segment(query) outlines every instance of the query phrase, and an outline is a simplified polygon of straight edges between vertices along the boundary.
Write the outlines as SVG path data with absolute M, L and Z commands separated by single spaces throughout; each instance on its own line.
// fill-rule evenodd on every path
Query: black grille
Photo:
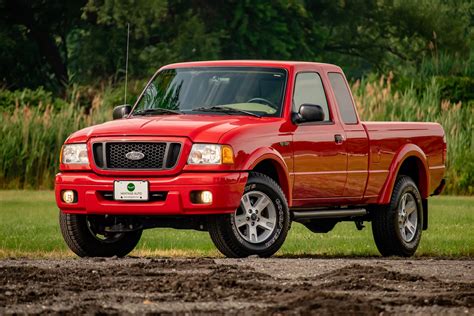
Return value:
M 153 142 L 110 142 L 108 143 L 95 143 L 93 146 L 94 157 L 96 165 L 100 168 L 107 169 L 155 169 L 153 170 L 168 169 L 174 167 L 177 162 L 181 146 L 179 143 Z M 144 157 L 138 160 L 133 160 L 126 157 L 127 153 L 135 152 L 142 153 Z

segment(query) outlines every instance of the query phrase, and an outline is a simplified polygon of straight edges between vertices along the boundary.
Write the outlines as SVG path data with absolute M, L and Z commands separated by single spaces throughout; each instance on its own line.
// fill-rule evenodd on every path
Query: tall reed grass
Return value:
M 0 115 L 0 189 L 44 189 L 52 187 L 59 160 L 59 155 L 62 144 L 70 134 L 82 128 L 108 120 L 111 116 L 111 110 L 103 107 L 93 106 L 88 115 L 72 103 L 60 111 L 55 111 L 49 106 L 30 107 L 24 106 L 18 107 L 12 112 L 5 112 Z
M 112 106 L 104 104 L 104 96 L 108 92 L 103 92 L 93 99 L 87 114 L 71 99 L 70 103 L 60 111 L 53 110 L 52 105 L 28 106 L 18 103 L 14 111 L 7 111 L 0 114 L 0 189 L 42 188 L 52 188 L 55 174 L 57 170 L 60 148 L 66 138 L 73 132 L 81 128 L 109 120 L 111 116 Z M 430 121 L 439 122 L 446 131 L 448 143 L 448 181 L 447 192 L 455 194 L 474 194 L 474 145 L 473 141 L 474 111 L 472 104 L 453 103 L 441 100 L 439 88 L 434 80 L 421 93 L 412 87 L 402 92 L 394 91 L 392 84 L 392 75 L 387 77 L 369 78 L 353 83 L 352 88 L 360 116 L 364 120 L 395 121 Z

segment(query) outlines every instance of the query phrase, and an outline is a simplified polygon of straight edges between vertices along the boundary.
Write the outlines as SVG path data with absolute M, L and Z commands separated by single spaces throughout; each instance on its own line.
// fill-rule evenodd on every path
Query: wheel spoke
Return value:
M 235 216 L 235 220 L 237 228 L 239 228 L 244 225 L 247 224 L 246 217 L 247 217 L 246 214 L 241 215 Z
M 246 213 L 251 209 L 251 203 L 248 194 L 246 194 L 242 197 L 241 202 L 242 207 Z
M 256 226 L 248 225 L 249 237 L 250 240 L 254 242 L 257 242 L 257 236 L 258 238 L 257 233 Z
M 271 202 L 269 198 L 265 196 L 261 196 L 257 201 L 254 206 L 256 210 L 258 210 L 260 212 L 264 210 L 269 204 Z
M 262 222 L 258 222 L 258 226 L 259 226 L 267 230 L 273 230 L 274 224 L 272 222 L 266 221 L 260 221 Z
M 407 239 L 406 232 L 406 228 L 404 225 L 400 230 L 401 234 L 403 239 L 405 240 Z
M 407 220 L 405 226 L 409 231 L 412 235 L 414 235 L 416 230 L 416 228 L 414 224 L 409 220 Z
M 407 215 L 409 215 L 415 211 L 416 211 L 416 205 L 415 201 L 408 201 L 410 202 L 406 203 L 406 207 L 405 208 Z
M 405 210 L 406 206 L 407 195 L 405 195 L 402 197 L 401 204 L 401 210 Z

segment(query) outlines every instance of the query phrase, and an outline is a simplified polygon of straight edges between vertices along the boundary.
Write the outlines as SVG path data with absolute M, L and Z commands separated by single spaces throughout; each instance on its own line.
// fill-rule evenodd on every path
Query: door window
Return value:
M 342 121 L 346 124 L 357 124 L 358 121 L 351 95 L 349 90 L 344 79 L 343 75 L 339 73 L 329 73 L 328 75 L 333 90 L 335 95 Z
M 293 112 L 297 112 L 302 104 L 309 104 L 318 105 L 322 107 L 324 114 L 324 121 L 327 122 L 331 121 L 326 97 L 323 85 L 321 78 L 318 73 L 310 72 L 305 73 L 298 73 L 295 82 L 295 90 L 293 98 Z

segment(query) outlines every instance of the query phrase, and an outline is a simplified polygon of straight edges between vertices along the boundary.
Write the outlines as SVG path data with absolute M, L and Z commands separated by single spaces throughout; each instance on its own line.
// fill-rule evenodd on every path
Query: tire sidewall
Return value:
M 142 232 L 141 230 L 124 233 L 120 238 L 113 242 L 102 241 L 96 238 L 90 230 L 88 226 L 88 220 L 87 215 L 77 214 L 65 214 L 61 212 L 60 213 L 61 232 L 67 244 L 72 251 L 81 257 L 110 257 L 114 256 L 123 257 L 132 251 L 139 242 Z
M 250 177 L 248 182 L 244 189 L 243 195 L 252 191 L 259 191 L 266 194 L 270 199 L 275 207 L 276 215 L 276 227 L 270 236 L 264 241 L 260 243 L 251 243 L 242 238 L 239 233 L 235 224 L 235 220 L 234 219 L 235 213 L 229 215 L 229 219 L 231 236 L 237 242 L 244 248 L 252 253 L 256 253 L 266 251 L 274 247 L 280 247 L 286 237 L 288 224 L 289 224 L 289 214 L 286 201 L 282 195 L 276 190 L 256 177 Z
M 397 237 L 400 244 L 406 251 L 411 252 L 417 249 L 418 246 L 421 239 L 423 218 L 423 210 L 421 194 L 419 192 L 416 186 L 411 179 L 407 179 L 402 185 L 394 197 L 395 198 L 392 202 L 392 216 L 393 224 L 395 229 L 395 233 Z M 404 194 L 409 193 L 415 198 L 415 202 L 417 207 L 417 221 L 415 237 L 409 242 L 407 242 L 402 238 L 399 227 L 398 219 L 399 205 Z

